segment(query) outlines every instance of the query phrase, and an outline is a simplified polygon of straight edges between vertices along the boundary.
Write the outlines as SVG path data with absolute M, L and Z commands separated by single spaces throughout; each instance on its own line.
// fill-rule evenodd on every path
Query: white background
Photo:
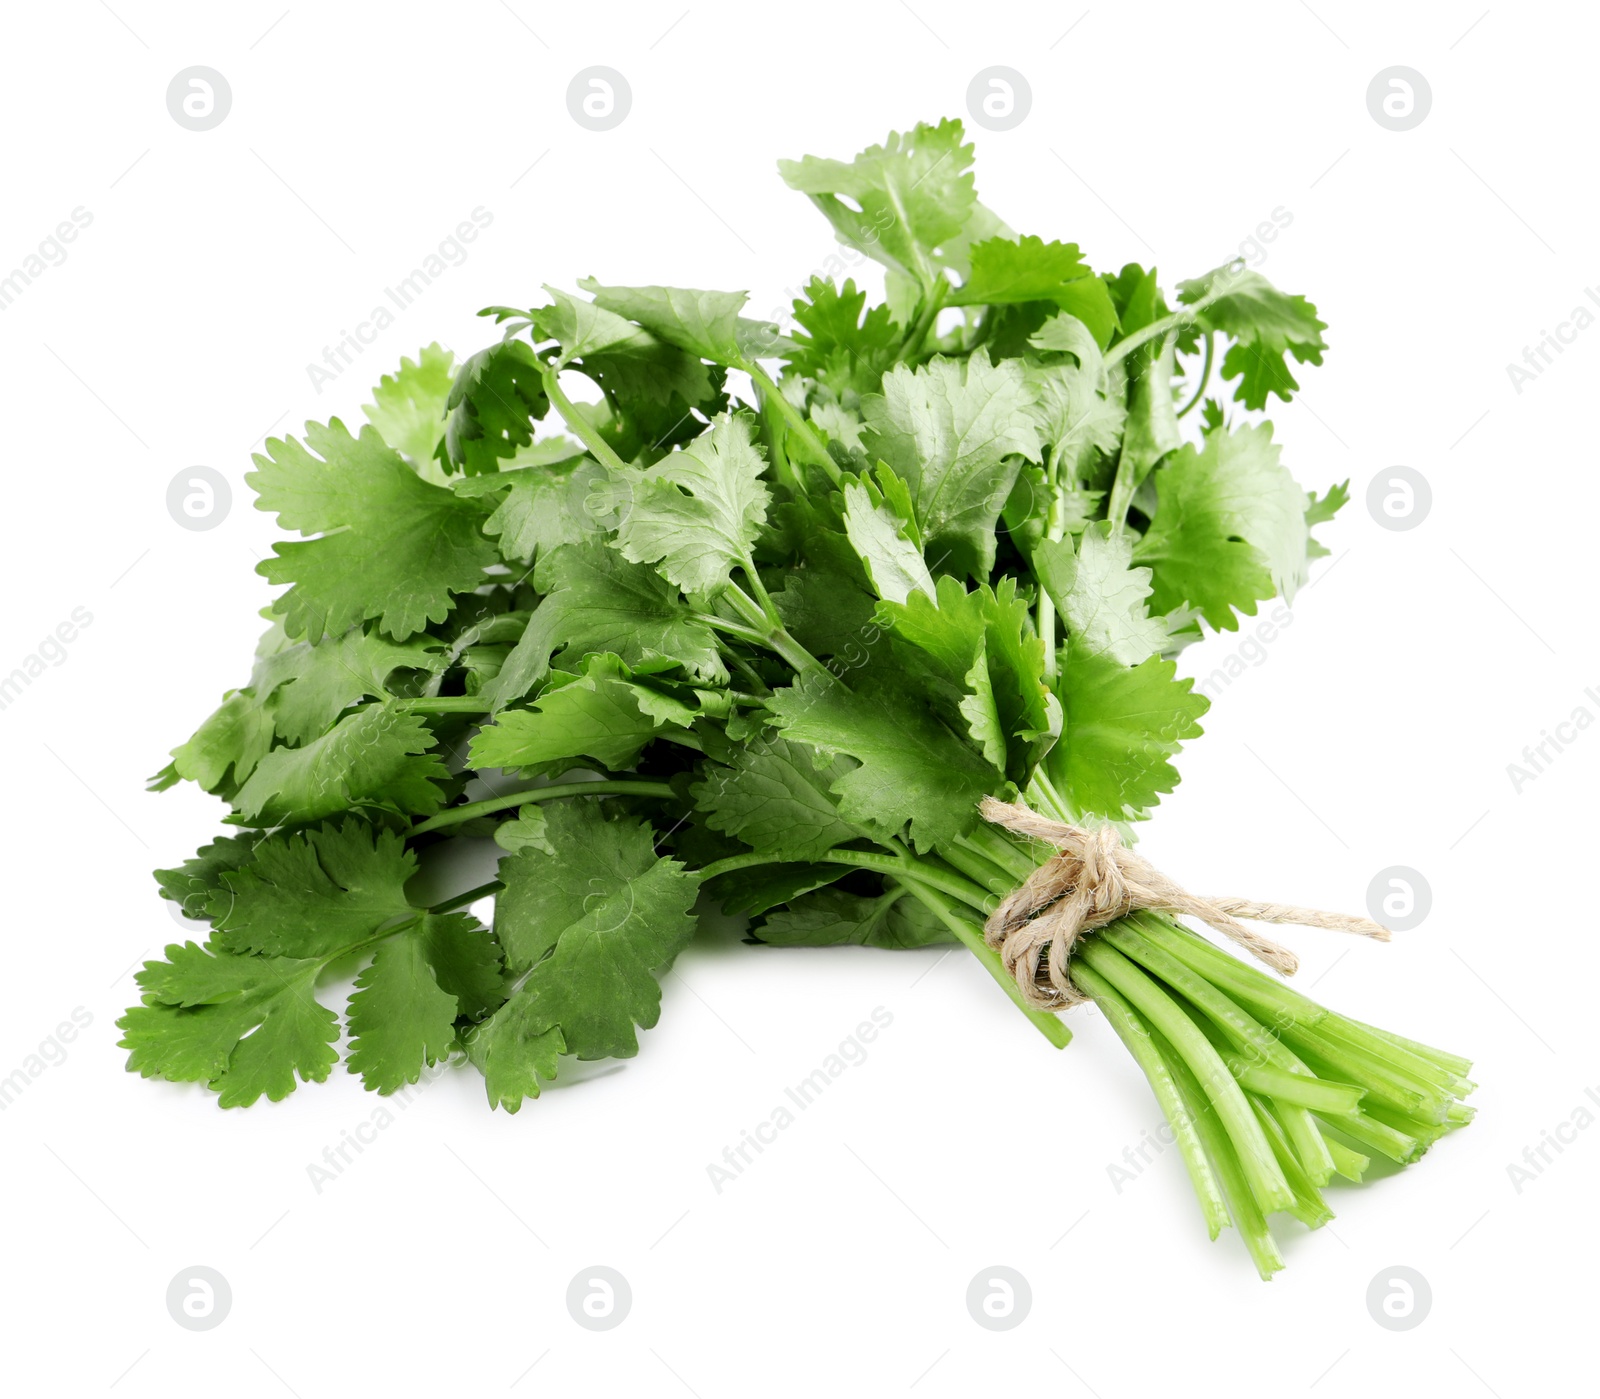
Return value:
M 121 1395 L 577 1392 L 960 1395 L 1039 1383 L 1065 1395 L 1283 1392 L 1556 1394 L 1587 1370 L 1600 1130 L 1586 1130 L 1519 1193 L 1506 1170 L 1598 1086 L 1593 900 L 1570 892 L 1592 869 L 1600 732 L 1591 729 L 1518 794 L 1505 768 L 1600 685 L 1593 644 L 1596 328 L 1517 394 L 1505 368 L 1597 287 L 1593 15 L 1576 5 L 1153 4 L 1081 7 L 958 4 L 656 5 L 191 5 L 75 0 L 8 11 L 2 272 L 81 204 L 94 222 L 0 317 L 8 511 L 0 671 L 18 664 L 79 605 L 94 622 L 6 711 L 8 948 L 0 984 L 0 1077 L 25 1063 L 77 1007 L 93 1025 L 0 1113 L 6 1183 L 3 1373 L 15 1391 Z M 344 1072 L 281 1103 L 223 1114 L 206 1092 L 128 1077 L 113 1022 L 134 996 L 132 966 L 178 933 L 147 874 L 212 837 L 222 808 L 194 788 L 147 796 L 141 782 L 246 671 L 267 589 L 250 571 L 274 535 L 241 482 L 251 447 L 310 418 L 354 414 L 378 375 L 431 339 L 468 353 L 489 337 L 472 312 L 580 278 L 748 288 L 763 315 L 835 251 L 826 223 L 775 176 L 778 156 L 847 155 L 914 120 L 965 114 L 968 81 L 991 63 L 1024 73 L 1034 106 L 1012 132 L 977 131 L 979 193 L 1018 230 L 1078 241 L 1098 267 L 1156 261 L 1170 282 L 1219 264 L 1279 205 L 1293 215 L 1261 270 L 1319 305 L 1332 349 L 1301 400 L 1274 413 L 1288 461 L 1308 486 L 1351 477 L 1355 497 L 1289 627 L 1219 699 L 1142 848 L 1189 886 L 1360 911 L 1377 870 L 1413 866 L 1433 887 L 1429 918 L 1387 947 L 1291 932 L 1319 999 L 1477 1059 L 1479 1120 L 1404 1173 L 1332 1194 L 1338 1220 L 1317 1235 L 1283 1225 L 1288 1271 L 1262 1285 L 1232 1232 L 1211 1245 L 1171 1152 L 1117 1193 L 1107 1168 L 1160 1119 L 1145 1084 L 1102 1020 L 1079 1011 L 1070 1048 L 1051 1052 L 964 954 L 775 951 L 711 942 L 684 955 L 639 1058 L 503 1115 L 466 1070 L 432 1083 L 320 1194 L 307 1171 L 379 1104 Z M 319 395 L 305 369 L 480 204 L 493 224 L 355 365 Z M 879 1005 L 894 1021 L 850 1071 L 719 1196 L 706 1170 Z M 166 514 L 167 482 L 200 463 L 232 480 L 234 512 L 212 532 L 184 532 Z M 1030 1280 L 1033 1312 L 1011 1332 L 980 1330 L 963 1303 L 972 1275 L 999 1263 Z M 568 1280 L 597 1263 L 628 1277 L 634 1309 L 619 1329 L 591 1334 L 567 1315 Z M 567 82 L 591 63 L 625 74 L 634 108 L 615 131 L 587 132 L 567 115 Z M 168 1281 L 197 1264 L 230 1280 L 232 1314 L 209 1333 L 180 1330 L 165 1310 Z M 166 112 L 168 80 L 193 63 L 226 75 L 233 109 L 211 132 L 185 131 Z M 1369 481 L 1403 463 L 1432 483 L 1432 513 L 1409 533 L 1380 529 L 1364 506 Z M 1425 74 L 1434 106 L 1420 127 L 1396 134 L 1368 115 L 1367 83 L 1395 63 Z M 1421 1271 L 1434 1297 L 1423 1325 L 1393 1334 L 1368 1316 L 1368 1283 L 1395 1264 Z M 1183 658 L 1202 676 L 1241 644 L 1223 636 Z

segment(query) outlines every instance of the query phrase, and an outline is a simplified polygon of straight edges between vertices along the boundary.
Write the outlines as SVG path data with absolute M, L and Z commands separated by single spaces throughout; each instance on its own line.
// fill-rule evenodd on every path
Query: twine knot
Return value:
M 1285 905 L 1227 897 L 1200 897 L 1188 893 L 1125 844 L 1110 824 L 1088 829 L 1042 817 L 1025 805 L 985 797 L 980 812 L 989 822 L 1054 846 L 1058 853 L 1035 871 L 1000 904 L 985 924 L 986 941 L 997 950 L 1028 1003 L 1047 1010 L 1065 1009 L 1088 998 L 1073 984 L 1067 967 L 1077 941 L 1085 935 L 1141 909 L 1195 916 L 1283 975 L 1292 975 L 1299 964 L 1291 951 L 1243 926 L 1237 919 L 1331 929 L 1388 941 L 1390 930 L 1368 919 Z

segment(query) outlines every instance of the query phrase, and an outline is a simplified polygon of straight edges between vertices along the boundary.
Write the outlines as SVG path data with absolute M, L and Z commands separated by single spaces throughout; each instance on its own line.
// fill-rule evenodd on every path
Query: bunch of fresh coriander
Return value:
M 345 1060 L 370 1089 L 389 1094 L 458 1051 L 485 1076 L 490 1102 L 512 1111 L 560 1072 L 562 1058 L 630 1057 L 660 1011 L 659 977 L 695 933 L 697 905 L 749 916 L 751 940 L 780 946 L 965 944 L 1054 1045 L 1069 1040 L 1063 1021 L 1030 1005 L 983 935 L 985 915 L 1054 852 L 982 822 L 978 803 L 993 794 L 1078 825 L 1140 821 L 1178 779 L 1170 761 L 1207 706 L 1171 659 L 1186 643 L 1300 587 L 1345 487 L 1309 496 L 1281 463 L 1270 424 L 1242 416 L 1298 389 L 1289 363 L 1321 363 L 1324 327 L 1312 305 L 1234 264 L 1181 284 L 1169 304 L 1152 268 L 1095 274 L 1076 245 L 1017 235 L 976 199 L 961 124 L 948 121 L 892 136 L 848 162 L 809 157 L 780 167 L 850 246 L 886 266 L 886 301 L 816 278 L 794 304 L 794 333 L 741 316 L 745 294 L 587 283 L 533 308 L 490 307 L 503 338 L 460 364 L 434 345 L 381 381 L 358 436 L 336 419 L 267 445 L 249 481 L 295 539 L 259 568 L 279 593 L 248 684 L 229 694 L 154 782 L 194 781 L 229 804 L 232 831 L 158 878 L 163 895 L 212 927 L 206 945 L 175 945 L 138 975 L 144 998 L 121 1022 L 133 1071 L 211 1086 L 225 1107 L 279 1099 Z M 1466 1061 L 1328 1012 L 1162 915 L 1141 912 L 1081 942 L 1070 971 L 1131 1049 L 1168 1118 L 1213 1235 L 1232 1217 L 1265 1277 L 1282 1264 L 1264 1217 L 1284 1210 L 1312 1227 L 1331 1217 L 1321 1192 L 1335 1174 L 1359 1180 L 1372 1152 L 1404 1164 L 1468 1115 Z M 496 881 L 426 907 L 408 892 L 454 842 L 492 840 L 503 850 Z M 342 1021 L 318 987 L 360 969 Z M 492 927 L 465 910 L 495 895 Z

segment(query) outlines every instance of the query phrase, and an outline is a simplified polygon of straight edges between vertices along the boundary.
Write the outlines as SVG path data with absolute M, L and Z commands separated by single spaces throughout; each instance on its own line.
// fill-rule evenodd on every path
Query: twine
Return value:
M 1237 919 L 1329 929 L 1389 941 L 1389 930 L 1372 920 L 1281 904 L 1227 897 L 1200 897 L 1188 893 L 1123 843 L 1112 825 L 1088 829 L 1045 818 L 1021 803 L 1008 803 L 986 796 L 980 813 L 993 824 L 1054 846 L 1058 853 L 1035 871 L 1000 904 L 985 924 L 986 941 L 997 950 L 1028 1003 L 1045 1010 L 1061 1010 L 1088 999 L 1072 982 L 1067 967 L 1078 939 L 1137 910 L 1195 916 L 1283 975 L 1293 975 L 1299 963 L 1289 950 L 1243 926 Z

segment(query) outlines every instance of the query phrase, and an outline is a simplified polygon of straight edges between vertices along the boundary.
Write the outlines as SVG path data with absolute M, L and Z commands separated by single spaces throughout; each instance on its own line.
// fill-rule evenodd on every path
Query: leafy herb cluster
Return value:
M 1152 268 L 1095 273 L 1076 245 L 1017 235 L 978 200 L 959 121 L 899 133 L 848 162 L 810 157 L 779 167 L 849 244 L 885 265 L 886 300 L 818 278 L 795 303 L 793 334 L 744 316 L 744 293 L 582 283 L 582 295 L 547 287 L 541 305 L 489 308 L 502 338 L 461 363 L 435 345 L 379 383 L 357 432 L 336 419 L 267 445 L 248 481 L 291 533 L 258 571 L 280 587 L 251 674 L 174 754 L 154 785 L 190 780 L 227 801 L 235 831 L 159 877 L 163 893 L 213 930 L 140 974 L 143 1001 L 123 1023 L 137 1071 L 212 1085 L 224 1106 L 280 1097 L 335 1065 L 341 1021 L 316 990 L 326 975 L 361 967 L 344 1019 L 348 1067 L 388 1093 L 458 1047 L 486 1076 L 491 1101 L 513 1110 L 559 1070 L 560 1057 L 630 1056 L 659 1011 L 657 976 L 689 939 L 701 896 L 752 918 L 752 938 L 776 944 L 977 942 L 971 888 L 991 895 L 1012 880 L 1006 840 L 976 827 L 980 797 L 1018 793 L 1072 819 L 1141 820 L 1177 779 L 1170 761 L 1207 707 L 1171 659 L 1185 643 L 1299 587 L 1319 550 L 1309 531 L 1344 502 L 1344 487 L 1310 497 L 1284 467 L 1270 425 L 1244 416 L 1296 391 L 1293 364 L 1320 363 L 1324 328 L 1313 306 L 1233 264 L 1179 285 L 1169 304 Z M 453 907 L 417 908 L 406 890 L 436 842 L 492 837 L 505 848 L 493 929 Z M 1205 398 L 1214 360 L 1224 395 Z

